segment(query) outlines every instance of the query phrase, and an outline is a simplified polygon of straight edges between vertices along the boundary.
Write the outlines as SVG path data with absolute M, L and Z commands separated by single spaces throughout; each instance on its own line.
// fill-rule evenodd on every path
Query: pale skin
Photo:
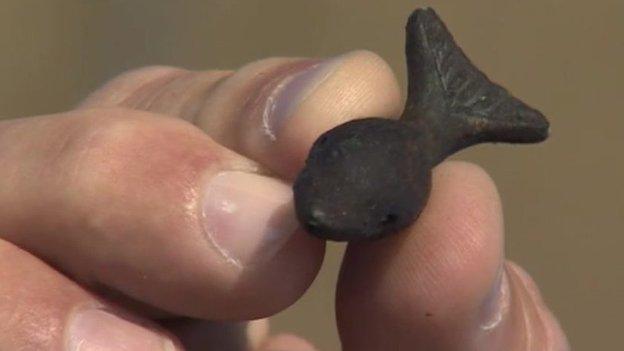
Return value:
M 370 116 L 400 116 L 402 105 L 400 90 L 391 69 L 378 55 L 358 50 L 327 61 L 286 58 L 259 60 L 238 70 L 193 72 L 169 67 L 150 67 L 127 72 L 105 84 L 72 111 L 0 122 L 0 346 L 0 350 L 223 350 L 226 344 L 238 351 L 315 351 L 313 344 L 296 335 L 271 335 L 266 318 L 294 304 L 311 284 L 322 262 L 324 243 L 297 229 L 292 210 L 289 185 L 302 166 L 310 145 L 320 133 L 351 119 Z M 432 195 L 417 223 L 400 234 L 377 242 L 349 244 L 337 287 L 336 318 L 344 351 L 412 350 L 447 351 L 455 350 L 560 351 L 570 350 L 561 328 L 541 298 L 536 285 L 522 269 L 504 259 L 502 209 L 493 180 L 480 167 L 462 162 L 445 162 L 434 169 Z M 257 320 L 247 324 L 231 321 Z

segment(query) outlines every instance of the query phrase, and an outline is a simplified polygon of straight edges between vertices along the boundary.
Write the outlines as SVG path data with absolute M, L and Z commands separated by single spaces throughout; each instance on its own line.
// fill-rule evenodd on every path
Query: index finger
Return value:
M 390 117 L 399 115 L 402 107 L 400 90 L 392 70 L 382 58 L 372 52 L 359 50 L 324 60 L 297 58 L 271 58 L 253 62 L 235 71 L 213 71 L 193 72 L 171 67 L 152 67 L 129 72 L 116 78 L 91 95 L 80 107 L 124 107 L 166 114 L 193 122 L 221 144 L 266 166 L 283 177 L 292 179 L 302 166 L 312 143 L 321 133 L 349 120 L 366 117 Z

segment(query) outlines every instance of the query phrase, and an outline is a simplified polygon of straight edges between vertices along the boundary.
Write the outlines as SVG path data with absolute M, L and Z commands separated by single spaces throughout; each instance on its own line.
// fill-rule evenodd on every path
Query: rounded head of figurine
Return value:
M 294 183 L 295 205 L 298 218 L 307 231 L 320 238 L 339 241 L 350 241 L 377 238 L 396 232 L 412 223 L 424 206 L 430 187 L 430 166 L 427 156 L 426 144 L 419 139 L 419 134 L 411 125 L 401 121 L 378 118 L 367 118 L 346 123 L 323 134 L 312 147 L 305 167 Z

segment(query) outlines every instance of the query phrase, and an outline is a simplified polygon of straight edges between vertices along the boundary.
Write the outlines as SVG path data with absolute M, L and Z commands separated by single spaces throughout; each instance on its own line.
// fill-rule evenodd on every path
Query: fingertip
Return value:
M 275 148 L 278 152 L 271 156 L 287 161 L 278 166 L 281 173 L 291 177 L 302 167 L 310 147 L 319 135 L 328 130 L 353 119 L 369 117 L 382 117 L 395 118 L 400 115 L 402 104 L 401 92 L 394 73 L 385 60 L 375 53 L 364 50 L 357 50 L 323 61 L 332 67 L 331 71 L 318 86 L 305 97 L 279 127 Z M 275 159 L 269 162 L 276 163 Z
M 405 256 L 407 262 L 421 265 L 419 276 L 425 286 L 423 293 L 431 298 L 431 303 L 454 306 L 474 307 L 465 305 L 466 301 L 476 302 L 489 291 L 496 278 L 502 264 L 503 254 L 503 233 L 504 229 L 501 202 L 495 184 L 487 172 L 477 165 L 468 162 L 450 161 L 441 164 L 433 170 L 432 187 L 429 200 L 419 219 L 405 234 L 406 246 L 413 256 Z
M 393 71 L 387 62 L 380 56 L 372 51 L 364 50 L 355 50 L 334 58 L 338 65 L 332 75 L 328 77 L 315 93 L 308 98 L 309 106 L 301 105 L 302 113 L 307 108 L 317 111 L 322 111 L 331 117 L 330 124 L 335 125 L 359 117 L 398 117 L 402 109 L 401 91 Z
M 468 199 L 476 197 L 485 204 L 491 205 L 500 209 L 500 197 L 494 181 L 488 173 L 480 166 L 471 162 L 459 161 L 446 161 L 433 168 L 433 179 L 436 195 L 440 194 L 445 195 L 452 193 L 452 191 L 446 191 L 442 192 L 438 190 L 447 188 L 449 184 L 456 184 L 465 188 L 463 190 L 469 190 L 471 196 L 463 196 L 462 199 Z

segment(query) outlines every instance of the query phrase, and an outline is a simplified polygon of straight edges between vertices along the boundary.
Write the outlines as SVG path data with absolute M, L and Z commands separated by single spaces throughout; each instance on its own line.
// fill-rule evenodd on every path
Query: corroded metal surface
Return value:
M 406 26 L 406 54 L 408 70 L 408 99 L 400 120 L 369 118 L 351 121 L 322 134 L 312 147 L 306 165 L 294 183 L 295 203 L 298 219 L 310 233 L 325 239 L 346 241 L 378 238 L 398 231 L 415 221 L 426 203 L 430 188 L 431 168 L 455 152 L 472 145 L 485 142 L 530 143 L 544 141 L 548 137 L 549 123 L 542 114 L 514 97 L 505 89 L 491 81 L 473 65 L 457 45 L 444 24 L 433 9 L 417 9 L 410 17 Z

